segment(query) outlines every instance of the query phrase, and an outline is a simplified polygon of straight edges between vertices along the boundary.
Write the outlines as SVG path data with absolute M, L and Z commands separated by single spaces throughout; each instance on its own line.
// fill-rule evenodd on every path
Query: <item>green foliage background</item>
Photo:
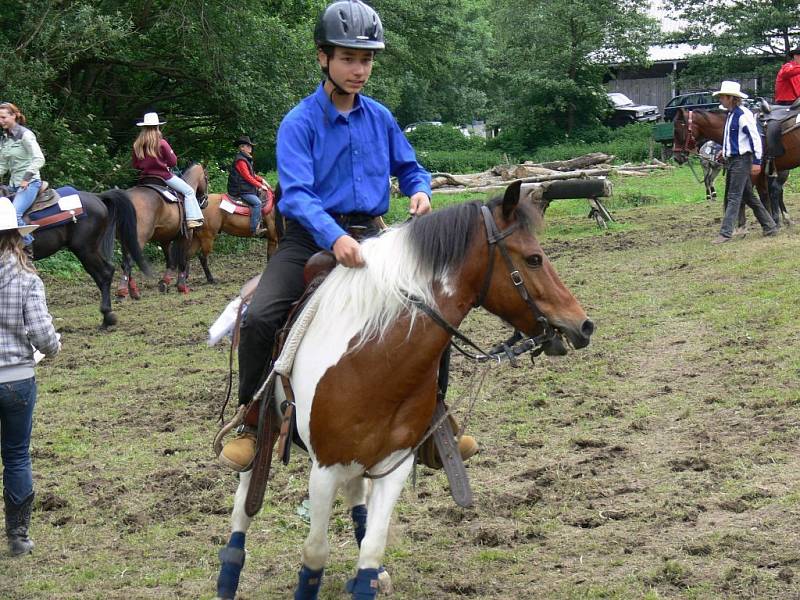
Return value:
M 201 160 L 215 168 L 226 169 L 233 153 L 232 140 L 242 132 L 257 140 L 256 167 L 263 172 L 274 167 L 274 138 L 282 116 L 313 89 L 321 78 L 312 41 L 313 25 L 326 0 L 241 0 L 235 3 L 155 0 L 6 0 L 0 13 L 0 98 L 21 106 L 48 157 L 43 176 L 58 184 L 71 183 L 83 189 L 98 190 L 131 183 L 130 148 L 137 131 L 135 125 L 145 111 L 154 110 L 166 118 L 165 134 L 183 162 Z M 435 170 L 475 170 L 503 152 L 519 155 L 597 127 L 606 109 L 602 81 L 608 57 L 642 61 L 654 24 L 645 16 L 646 0 L 620 2 L 576 0 L 568 5 L 552 0 L 374 0 L 386 28 L 387 50 L 379 55 L 366 92 L 390 107 L 402 126 L 413 121 L 438 120 L 463 125 L 480 119 L 503 134 L 488 152 L 481 145 L 454 138 L 459 147 L 421 148 L 428 167 Z

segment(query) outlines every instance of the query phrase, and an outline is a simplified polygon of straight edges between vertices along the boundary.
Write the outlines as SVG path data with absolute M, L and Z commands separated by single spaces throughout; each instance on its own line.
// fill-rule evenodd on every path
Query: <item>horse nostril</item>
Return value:
M 583 323 L 581 327 L 581 332 L 584 336 L 588 338 L 593 334 L 595 328 L 594 323 L 590 319 L 586 319 Z

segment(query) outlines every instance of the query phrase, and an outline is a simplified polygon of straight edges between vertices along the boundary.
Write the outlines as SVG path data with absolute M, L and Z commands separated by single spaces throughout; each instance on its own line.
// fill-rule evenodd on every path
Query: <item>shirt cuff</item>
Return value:
M 754 156 L 753 161 L 753 165 L 761 165 L 761 161 L 762 162 L 760 158 L 755 158 Z

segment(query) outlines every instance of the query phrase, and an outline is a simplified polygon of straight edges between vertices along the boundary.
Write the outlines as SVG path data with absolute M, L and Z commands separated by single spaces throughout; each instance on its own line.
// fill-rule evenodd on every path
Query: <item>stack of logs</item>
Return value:
M 583 179 L 591 177 L 605 177 L 611 175 L 644 176 L 653 171 L 673 168 L 654 158 L 650 163 L 636 165 L 628 163 L 621 165 L 612 165 L 615 156 L 602 153 L 591 153 L 574 159 L 541 163 L 526 162 L 521 164 L 510 164 L 497 166 L 486 172 L 453 176 L 448 173 L 432 173 L 432 187 L 439 193 L 457 193 L 465 191 L 485 192 L 503 189 L 515 181 L 520 180 L 524 183 L 538 183 L 550 181 L 573 179 Z

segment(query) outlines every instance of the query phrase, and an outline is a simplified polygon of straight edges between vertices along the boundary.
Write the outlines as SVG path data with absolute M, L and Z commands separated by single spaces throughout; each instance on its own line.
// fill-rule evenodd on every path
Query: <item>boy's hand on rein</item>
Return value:
M 425 192 L 418 192 L 410 197 L 409 204 L 409 212 L 411 215 L 418 216 L 431 212 L 431 203 L 429 198 Z

